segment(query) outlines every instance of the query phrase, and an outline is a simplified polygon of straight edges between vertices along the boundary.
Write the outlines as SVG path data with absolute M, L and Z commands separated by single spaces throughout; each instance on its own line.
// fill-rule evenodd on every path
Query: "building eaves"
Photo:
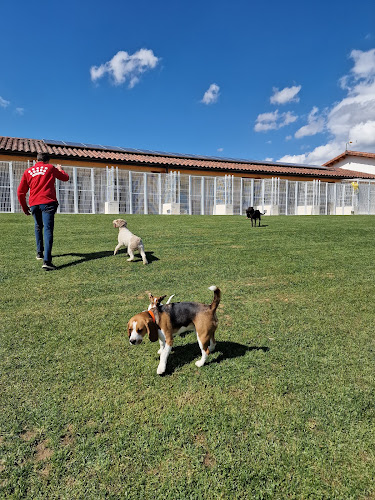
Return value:
M 217 157 L 212 157 L 132 150 L 127 151 L 123 148 L 102 146 L 92 147 L 75 147 L 70 144 L 61 145 L 62 141 L 47 141 L 42 140 L 4 137 L 0 137 L 0 153 L 10 153 L 21 155 L 35 156 L 38 152 L 46 152 L 58 159 L 87 160 L 85 161 L 104 162 L 131 165 L 140 167 L 144 166 L 174 169 L 205 171 L 229 172 L 256 175 L 310 177 L 308 178 L 337 179 L 360 178 L 375 179 L 375 175 L 348 171 L 326 165 L 322 166 L 313 166 L 234 159 L 228 159 Z M 51 144 L 53 142 L 60 144 Z
M 343 159 L 347 157 L 359 157 L 375 159 L 375 153 L 370 153 L 362 152 L 347 150 L 334 158 L 323 164 L 323 166 L 324 166 L 328 167 L 333 165 Z

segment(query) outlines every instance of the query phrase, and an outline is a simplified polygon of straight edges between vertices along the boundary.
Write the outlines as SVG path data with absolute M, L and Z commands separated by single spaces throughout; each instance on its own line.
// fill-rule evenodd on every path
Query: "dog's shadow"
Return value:
M 54 255 L 55 258 L 70 256 L 76 258 L 70 262 L 61 265 L 57 265 L 58 270 L 80 264 L 90 261 L 104 258 L 113 257 L 115 258 L 118 257 L 113 255 L 113 251 L 100 251 L 102 252 L 82 253 L 78 253 L 74 252 Z M 153 262 L 159 260 L 159 258 L 153 255 L 153 252 L 146 252 L 146 256 L 149 264 Z M 138 258 L 138 254 L 132 262 L 137 262 L 142 261 L 141 257 Z M 125 249 L 124 251 L 120 253 L 126 253 Z M 122 255 L 121 258 L 125 258 Z
M 234 342 L 224 341 L 222 342 L 217 342 L 215 352 L 208 357 L 206 364 L 220 363 L 225 360 L 244 356 L 247 353 L 253 351 L 259 351 L 268 352 L 270 347 L 260 346 L 248 346 Z M 172 348 L 172 352 L 168 359 L 167 368 L 165 375 L 171 375 L 176 369 L 181 367 L 194 361 L 199 361 L 201 354 L 201 352 L 197 343 L 192 343 L 184 346 L 175 346 Z M 216 352 L 220 355 L 210 360 L 211 356 L 215 356 Z

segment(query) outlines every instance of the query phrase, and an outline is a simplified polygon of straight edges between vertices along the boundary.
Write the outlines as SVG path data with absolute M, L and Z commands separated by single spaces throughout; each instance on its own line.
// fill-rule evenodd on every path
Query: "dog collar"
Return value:
M 155 324 L 156 322 L 154 313 L 150 310 L 148 312 L 152 319 Z

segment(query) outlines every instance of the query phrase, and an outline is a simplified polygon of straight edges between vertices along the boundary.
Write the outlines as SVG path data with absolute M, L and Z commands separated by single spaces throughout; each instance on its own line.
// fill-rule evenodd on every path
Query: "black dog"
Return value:
M 257 209 L 255 211 L 253 207 L 249 207 L 246 211 L 246 215 L 248 219 L 251 219 L 251 224 L 253 227 L 253 222 L 255 222 L 255 227 L 256 225 L 256 221 L 258 218 L 259 222 L 259 226 L 260 228 L 261 215 L 264 215 L 265 211 L 263 214 Z

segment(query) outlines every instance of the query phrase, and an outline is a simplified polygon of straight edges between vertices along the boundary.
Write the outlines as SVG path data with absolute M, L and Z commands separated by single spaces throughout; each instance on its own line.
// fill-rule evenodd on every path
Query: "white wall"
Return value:
M 346 170 L 350 170 L 358 172 L 362 172 L 375 175 L 375 158 L 371 158 L 359 157 L 351 156 L 353 157 L 347 157 L 334 164 L 335 167 L 341 168 Z

